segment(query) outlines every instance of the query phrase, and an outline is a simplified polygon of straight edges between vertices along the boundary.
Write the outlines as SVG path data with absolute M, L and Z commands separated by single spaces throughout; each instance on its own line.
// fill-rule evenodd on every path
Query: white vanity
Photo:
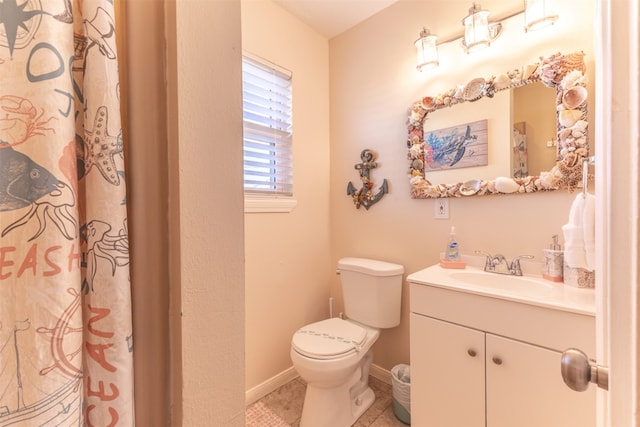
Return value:
M 524 276 L 520 277 L 484 272 L 476 256 L 468 259 L 481 267 L 467 265 L 466 269 L 445 269 L 436 265 L 409 275 L 410 295 L 411 420 L 413 425 L 421 427 L 457 426 L 462 427 L 548 427 L 595 426 L 595 386 L 584 392 L 575 392 L 564 384 L 560 371 L 561 352 L 571 347 L 583 349 L 587 354 L 595 354 L 595 310 L 593 290 L 575 288 L 542 280 L 536 263 L 527 264 L 534 275 L 527 275 L 527 269 L 523 262 Z

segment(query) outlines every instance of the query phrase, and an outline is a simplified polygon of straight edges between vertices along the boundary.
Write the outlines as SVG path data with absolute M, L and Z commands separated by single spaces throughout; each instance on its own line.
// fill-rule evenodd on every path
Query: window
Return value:
M 292 146 L 292 108 L 291 93 L 292 73 L 263 60 L 244 55 L 243 60 L 243 109 L 244 139 L 243 143 L 245 210 L 249 212 L 262 211 L 290 211 L 295 203 L 293 199 Z

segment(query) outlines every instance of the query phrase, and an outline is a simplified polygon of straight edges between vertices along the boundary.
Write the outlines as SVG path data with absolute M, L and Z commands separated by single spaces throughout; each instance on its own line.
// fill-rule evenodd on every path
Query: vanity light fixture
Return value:
M 558 19 L 558 15 L 554 13 L 551 3 L 551 0 L 525 0 L 525 9 L 524 13 L 525 19 L 525 31 L 528 31 L 540 29 L 552 24 Z
M 415 42 L 417 53 L 417 69 L 420 71 L 437 67 L 439 64 L 437 46 L 437 36 L 431 34 L 429 30 L 425 28 L 420 32 L 420 37 Z
M 438 40 L 437 35 L 432 35 L 428 29 L 423 28 L 418 39 L 414 43 L 417 50 L 417 70 L 422 71 L 439 66 L 438 46 L 460 39 L 462 46 L 467 53 L 477 51 L 489 46 L 502 32 L 502 21 L 520 14 L 524 14 L 524 28 L 526 32 L 538 29 L 554 23 L 560 17 L 553 11 L 552 0 L 522 0 L 525 6 L 495 22 L 489 21 L 489 11 L 482 9 L 479 3 L 474 2 L 467 15 L 462 21 L 464 29 L 455 35 L 444 40 Z
M 474 2 L 472 7 L 469 10 L 469 15 L 464 18 L 462 22 L 464 27 L 464 34 L 462 43 L 465 50 L 468 53 L 480 50 L 486 47 L 501 34 L 502 28 L 501 23 L 490 23 L 488 19 L 490 12 L 486 10 L 482 10 L 480 4 Z

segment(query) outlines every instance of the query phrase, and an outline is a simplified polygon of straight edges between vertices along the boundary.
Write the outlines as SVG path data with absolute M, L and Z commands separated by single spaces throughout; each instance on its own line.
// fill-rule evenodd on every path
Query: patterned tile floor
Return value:
M 302 379 L 296 378 L 272 392 L 260 400 L 263 404 L 293 427 L 299 427 L 306 385 Z M 406 427 L 406 425 L 397 419 L 394 414 L 393 410 L 391 385 L 370 376 L 370 385 L 375 394 L 376 399 L 372 406 L 357 420 L 353 427 Z

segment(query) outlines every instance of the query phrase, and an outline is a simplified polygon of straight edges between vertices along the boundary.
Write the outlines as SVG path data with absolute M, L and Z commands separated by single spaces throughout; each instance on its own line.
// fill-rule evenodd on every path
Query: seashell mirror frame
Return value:
M 582 182 L 582 163 L 589 155 L 587 109 L 587 78 L 583 52 L 575 52 L 567 55 L 559 53 L 546 57 L 541 57 L 540 61 L 515 70 L 485 79 L 477 78 L 470 81 L 462 90 L 456 88 L 434 97 L 428 96 L 414 103 L 410 109 L 408 121 L 408 137 L 407 142 L 411 198 L 420 199 L 490 195 L 494 194 L 527 193 L 567 189 L 571 192 Z M 433 184 L 426 179 L 424 166 L 425 146 L 423 123 L 429 113 L 467 101 L 471 102 L 484 97 L 492 97 L 497 92 L 533 83 L 539 81 L 548 87 L 556 89 L 556 115 L 558 147 L 556 164 L 548 171 L 542 172 L 537 176 L 528 176 L 520 178 L 501 177 L 489 180 L 480 179 L 448 184 L 443 183 Z

